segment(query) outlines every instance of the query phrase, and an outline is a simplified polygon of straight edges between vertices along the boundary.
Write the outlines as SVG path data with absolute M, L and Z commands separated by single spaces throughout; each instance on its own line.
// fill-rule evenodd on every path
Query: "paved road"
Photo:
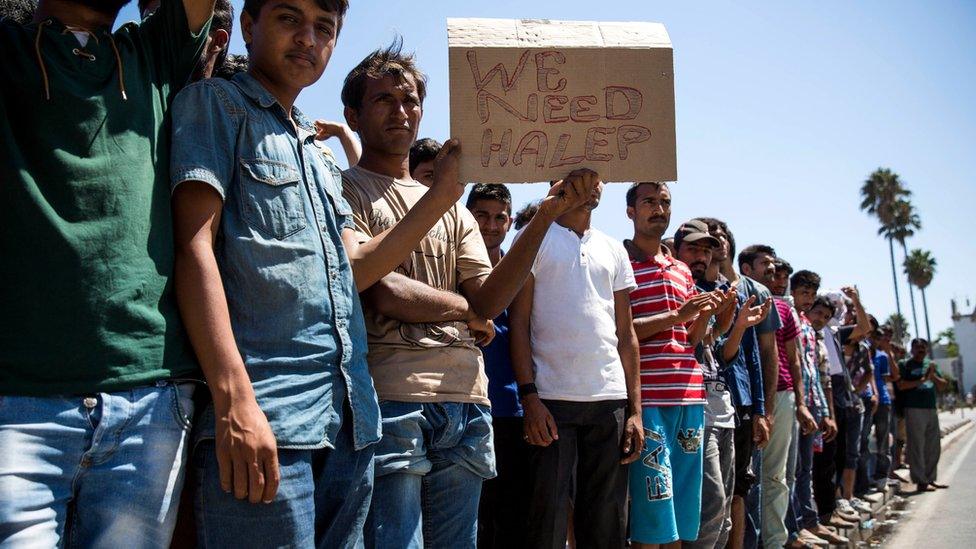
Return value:
M 886 549 L 951 549 L 976 547 L 976 470 L 976 428 L 969 428 L 943 452 L 939 469 L 939 483 L 949 483 L 950 489 L 933 492 L 907 495 L 907 499 L 913 503 L 907 508 L 913 512 L 900 521 L 889 540 L 882 545 Z

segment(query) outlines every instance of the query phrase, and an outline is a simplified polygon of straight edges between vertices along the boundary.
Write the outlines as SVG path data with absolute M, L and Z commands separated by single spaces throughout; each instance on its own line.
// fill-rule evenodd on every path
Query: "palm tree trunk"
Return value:
M 914 297 L 913 285 L 910 279 L 908 281 L 908 288 L 910 299 L 913 318 L 913 325 L 916 339 L 919 337 L 919 326 L 918 322 Z M 907 247 L 903 240 L 901 243 L 903 250 L 904 258 L 907 259 Z
M 900 297 L 898 287 L 897 272 L 895 262 L 894 252 L 893 245 L 893 238 L 888 238 L 889 242 L 889 247 L 891 264 L 893 279 L 895 293 L 896 305 L 896 310 L 900 317 L 901 316 L 900 301 Z
M 925 290 L 924 288 L 920 288 L 922 298 L 926 329 L 926 338 L 929 342 L 929 350 L 930 358 L 932 357 L 933 349 L 932 350 L 933 345 L 931 339 L 929 324 L 929 317 L 927 309 L 927 304 Z

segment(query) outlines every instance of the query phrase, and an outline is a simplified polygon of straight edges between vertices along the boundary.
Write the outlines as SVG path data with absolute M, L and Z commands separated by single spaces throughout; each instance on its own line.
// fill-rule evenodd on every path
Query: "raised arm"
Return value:
M 189 30 L 194 34 L 198 33 L 212 16 L 214 10 L 215 0 L 182 0 L 184 5 Z M 162 0 L 165 1 L 177 1 L 175 0 Z
M 417 243 L 441 217 L 444 213 L 454 205 L 463 193 L 463 186 L 458 183 L 458 161 L 461 147 L 456 140 L 450 139 L 444 145 L 435 159 L 435 180 L 431 187 L 397 224 L 361 244 L 351 228 L 343 229 L 342 240 L 351 263 L 357 290 L 361 292 L 374 284 L 389 273 L 412 253 Z
M 315 139 L 324 140 L 334 137 L 338 139 L 344 151 L 347 161 L 347 163 L 350 168 L 358 164 L 360 158 L 362 153 L 362 146 L 355 134 L 346 124 L 342 123 L 323 120 L 315 120 L 315 126 L 317 131 Z
M 470 303 L 479 316 L 486 318 L 495 318 L 510 304 L 528 276 L 540 246 L 551 224 L 563 213 L 583 204 L 590 198 L 592 191 L 599 183 L 599 174 L 590 170 L 575 170 L 565 179 L 553 185 L 545 199 L 540 203 L 539 210 L 524 229 L 517 240 L 486 279 L 471 279 L 464 282 L 462 288 Z

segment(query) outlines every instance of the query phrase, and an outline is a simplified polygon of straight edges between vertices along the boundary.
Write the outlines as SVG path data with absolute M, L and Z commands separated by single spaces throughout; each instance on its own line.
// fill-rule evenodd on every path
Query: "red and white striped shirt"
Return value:
M 687 327 L 683 324 L 677 324 L 672 327 L 640 341 L 640 373 L 642 406 L 669 406 L 705 404 L 706 398 L 702 368 L 695 358 L 694 347 L 690 345 Z M 660 262 L 654 258 L 635 258 L 631 246 L 631 262 L 638 287 L 631 294 L 631 306 L 634 319 L 651 316 L 679 309 L 686 300 L 697 293 L 691 272 L 683 262 L 667 256 Z

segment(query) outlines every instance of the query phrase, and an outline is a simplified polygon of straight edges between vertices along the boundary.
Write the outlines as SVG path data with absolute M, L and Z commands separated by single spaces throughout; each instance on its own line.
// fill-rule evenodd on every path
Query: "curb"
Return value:
M 889 512 L 893 511 L 892 506 L 906 501 L 898 495 L 906 485 L 902 484 L 896 487 L 889 485 L 880 500 L 872 505 L 872 513 L 862 513 L 861 528 L 839 529 L 839 532 L 851 541 L 847 546 L 850 549 L 868 546 L 875 535 L 891 531 L 897 522 L 897 518 L 889 519 Z M 958 440 L 976 424 L 973 419 L 965 419 L 941 430 L 941 447 L 944 451 Z

